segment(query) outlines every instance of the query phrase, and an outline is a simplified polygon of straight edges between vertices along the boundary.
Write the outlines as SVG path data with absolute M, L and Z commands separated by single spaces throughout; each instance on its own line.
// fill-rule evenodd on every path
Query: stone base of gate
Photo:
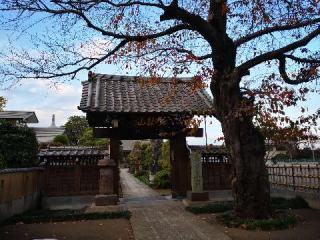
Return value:
M 117 205 L 119 201 L 118 195 L 114 194 L 110 195 L 96 195 L 94 199 L 95 205 L 98 206 L 104 206 L 113 205 Z
M 188 191 L 187 194 L 187 199 L 190 201 L 208 201 L 209 199 L 209 192 L 205 191 L 200 192 L 196 192 Z
M 187 194 L 187 198 L 182 200 L 185 206 L 197 207 L 201 207 L 205 206 L 214 202 L 215 201 L 209 201 L 209 192 L 204 191 L 202 192 L 196 192 L 188 191 Z

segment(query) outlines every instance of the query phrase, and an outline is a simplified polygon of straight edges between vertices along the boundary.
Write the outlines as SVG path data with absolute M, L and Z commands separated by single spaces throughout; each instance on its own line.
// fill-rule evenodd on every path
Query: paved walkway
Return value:
M 230 238 L 213 225 L 201 220 L 194 215 L 184 210 L 184 207 L 181 201 L 170 200 L 166 199 L 128 173 L 125 169 L 121 169 L 121 181 L 124 197 L 123 202 L 132 213 L 131 223 L 136 240 L 152 240 L 156 239 L 167 240 L 230 240 Z

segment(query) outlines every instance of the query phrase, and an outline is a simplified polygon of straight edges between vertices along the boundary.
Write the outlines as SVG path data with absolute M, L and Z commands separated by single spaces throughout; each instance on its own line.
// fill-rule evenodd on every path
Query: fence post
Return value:
M 292 171 L 291 169 L 292 173 L 292 179 L 293 191 L 297 190 L 296 189 L 295 182 L 294 166 L 292 163 Z
M 77 158 L 75 163 L 74 170 L 74 175 L 75 179 L 74 177 L 75 183 L 75 194 L 80 194 L 80 185 L 81 179 L 80 181 L 81 175 L 81 167 L 79 159 Z

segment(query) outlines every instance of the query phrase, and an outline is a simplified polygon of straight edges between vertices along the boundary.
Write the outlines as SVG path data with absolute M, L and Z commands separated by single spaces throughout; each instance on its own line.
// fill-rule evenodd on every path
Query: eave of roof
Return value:
M 161 113 L 165 114 L 170 113 L 182 113 L 196 115 L 213 115 L 213 106 L 212 99 L 205 89 L 201 89 L 193 91 L 188 88 L 192 78 L 180 78 L 174 82 L 168 78 L 162 78 L 156 83 L 146 85 L 140 82 L 147 82 L 151 78 L 144 78 L 129 76 L 123 76 L 96 74 L 94 81 L 86 81 L 82 82 L 83 87 L 82 96 L 79 109 L 85 112 L 104 113 L 116 113 L 120 114 L 133 113 L 153 113 L 151 114 Z
M 0 119 L 4 119 L 19 120 L 23 121 L 25 123 L 37 123 L 39 122 L 37 117 L 35 113 L 36 112 L 30 111 L 1 111 L 0 114 Z

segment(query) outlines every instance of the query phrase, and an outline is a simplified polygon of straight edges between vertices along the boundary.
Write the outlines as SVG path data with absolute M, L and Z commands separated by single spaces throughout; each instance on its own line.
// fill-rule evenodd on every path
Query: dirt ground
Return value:
M 134 239 L 130 223 L 128 219 L 110 219 L 106 220 L 93 220 L 87 221 L 65 222 L 35 224 L 19 224 L 0 227 L 0 240 L 23 240 L 42 239 L 75 240 L 88 240 L 92 239 L 97 240 L 130 240 Z
M 223 231 L 234 240 L 320 240 L 320 210 L 310 209 L 301 209 L 299 210 L 293 210 L 293 212 L 297 214 L 300 220 L 297 225 L 293 228 L 284 230 L 270 231 L 251 231 L 234 228 L 229 228 L 219 225 L 222 231 Z M 215 218 L 215 214 L 202 214 L 198 216 L 203 220 L 207 221 L 212 224 L 217 224 Z

